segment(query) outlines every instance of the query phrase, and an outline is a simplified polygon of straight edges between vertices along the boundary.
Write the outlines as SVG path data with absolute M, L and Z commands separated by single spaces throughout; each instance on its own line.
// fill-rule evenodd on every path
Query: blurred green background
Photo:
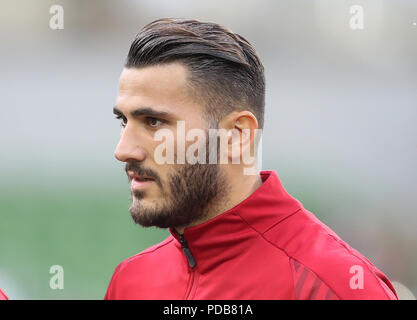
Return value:
M 162 240 L 169 235 L 167 230 L 145 229 L 133 224 L 128 209 L 130 202 L 129 188 L 122 164 L 114 160 L 113 153 L 119 137 L 119 122 L 113 119 L 112 109 L 117 93 L 118 78 L 131 41 L 136 33 L 145 24 L 160 17 L 184 17 L 218 22 L 241 34 L 255 45 L 266 69 L 267 92 L 263 153 L 263 168 L 276 170 L 285 188 L 345 240 L 368 258 L 392 280 L 403 284 L 417 295 L 417 220 L 416 216 L 417 104 L 417 25 L 417 4 L 413 1 L 336 1 L 332 0 L 272 1 L 97 1 L 2 0 L 0 12 L 1 57 L 0 97 L 0 287 L 13 299 L 102 299 L 114 269 L 121 261 Z M 349 28 L 349 7 L 354 4 L 363 5 L 365 18 L 364 29 L 354 31 Z M 54 3 L 64 7 L 64 30 L 51 30 L 49 8 Z M 64 269 L 64 290 L 52 290 L 49 286 L 51 265 L 61 265 Z
M 22 196 L 21 192 L 11 191 L 2 193 L 0 202 L 3 222 L 0 226 L 1 242 L 0 246 L 3 288 L 12 298 L 51 299 L 99 299 L 103 297 L 114 268 L 118 263 L 166 237 L 167 231 L 147 229 L 140 230 L 131 221 L 127 208 L 128 200 L 126 187 L 119 190 L 100 190 L 100 186 L 91 185 L 58 190 L 49 188 L 32 188 L 27 196 Z M 49 272 L 50 267 L 57 264 L 64 267 L 64 290 L 50 290 L 49 280 L 52 276 Z M 11 285 L 10 294 L 6 288 Z

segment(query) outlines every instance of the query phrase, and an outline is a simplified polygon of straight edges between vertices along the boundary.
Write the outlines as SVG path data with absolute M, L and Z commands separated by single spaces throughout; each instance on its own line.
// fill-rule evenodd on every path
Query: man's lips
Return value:
M 155 182 L 152 180 L 142 180 L 133 179 L 131 182 L 131 190 L 134 191 L 139 191 L 143 190 L 151 185 L 151 184 Z
M 143 175 L 139 175 L 133 172 L 129 171 L 128 170 L 128 175 L 131 181 L 131 190 L 142 190 L 149 186 L 150 185 L 155 181 L 153 178 Z
M 128 171 L 127 173 L 130 179 L 133 180 L 143 181 L 147 181 L 151 180 L 153 181 L 156 180 L 148 176 L 144 175 L 137 174 L 131 171 Z

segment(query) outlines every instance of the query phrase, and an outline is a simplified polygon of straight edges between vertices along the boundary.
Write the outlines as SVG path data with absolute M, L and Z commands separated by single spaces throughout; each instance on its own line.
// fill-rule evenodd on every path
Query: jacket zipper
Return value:
M 188 263 L 190 267 L 191 268 L 192 268 L 196 265 L 195 260 L 191 252 L 185 239 L 183 234 L 180 234 L 180 242 L 182 246 L 182 248 L 187 259 Z
M 180 234 L 179 237 L 182 248 L 187 259 L 191 274 L 190 277 L 191 284 L 189 288 L 188 292 L 186 292 L 185 298 L 187 301 L 189 297 L 192 292 L 195 285 L 195 270 L 194 268 L 196 264 L 195 260 L 191 252 L 185 239 L 183 234 Z

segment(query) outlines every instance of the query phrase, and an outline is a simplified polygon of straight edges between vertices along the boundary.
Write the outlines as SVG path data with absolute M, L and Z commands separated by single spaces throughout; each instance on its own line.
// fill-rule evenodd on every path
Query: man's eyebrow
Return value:
M 113 112 L 114 114 L 119 116 L 123 116 L 123 114 L 116 106 L 114 107 L 113 108 Z
M 142 107 L 144 108 L 139 108 L 132 111 L 131 110 L 131 115 L 134 116 L 152 116 L 159 117 L 157 116 L 165 117 L 172 116 L 170 113 L 162 111 L 158 111 L 153 109 L 149 107 Z
M 131 111 L 130 114 L 134 117 L 142 116 L 161 117 L 172 117 L 174 116 L 170 113 L 163 111 L 159 111 L 152 109 L 154 108 L 147 107 L 143 107 Z M 116 107 L 113 108 L 113 112 L 116 116 L 117 115 L 123 116 L 123 112 Z

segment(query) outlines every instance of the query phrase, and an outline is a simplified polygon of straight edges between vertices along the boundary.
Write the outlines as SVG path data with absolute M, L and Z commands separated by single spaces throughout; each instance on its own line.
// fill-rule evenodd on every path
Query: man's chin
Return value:
M 156 210 L 156 205 L 154 204 L 158 203 L 158 202 L 145 196 L 140 198 L 135 196 L 136 195 L 132 195 L 132 201 L 131 206 L 129 210 L 133 214 L 132 212 L 137 212 L 138 214 L 142 212 L 151 212 Z
M 133 196 L 133 200 L 129 211 L 134 222 L 144 227 L 151 227 L 153 226 L 161 228 L 166 228 L 170 226 L 166 219 L 163 215 L 159 209 L 157 203 L 159 202 L 154 199 L 149 199 L 146 197 L 139 199 Z
M 129 210 L 132 218 L 135 223 L 144 227 L 148 227 L 157 226 L 156 223 L 155 218 L 153 215 L 152 210 L 147 210 L 143 207 L 139 208 L 136 206 L 132 205 Z

